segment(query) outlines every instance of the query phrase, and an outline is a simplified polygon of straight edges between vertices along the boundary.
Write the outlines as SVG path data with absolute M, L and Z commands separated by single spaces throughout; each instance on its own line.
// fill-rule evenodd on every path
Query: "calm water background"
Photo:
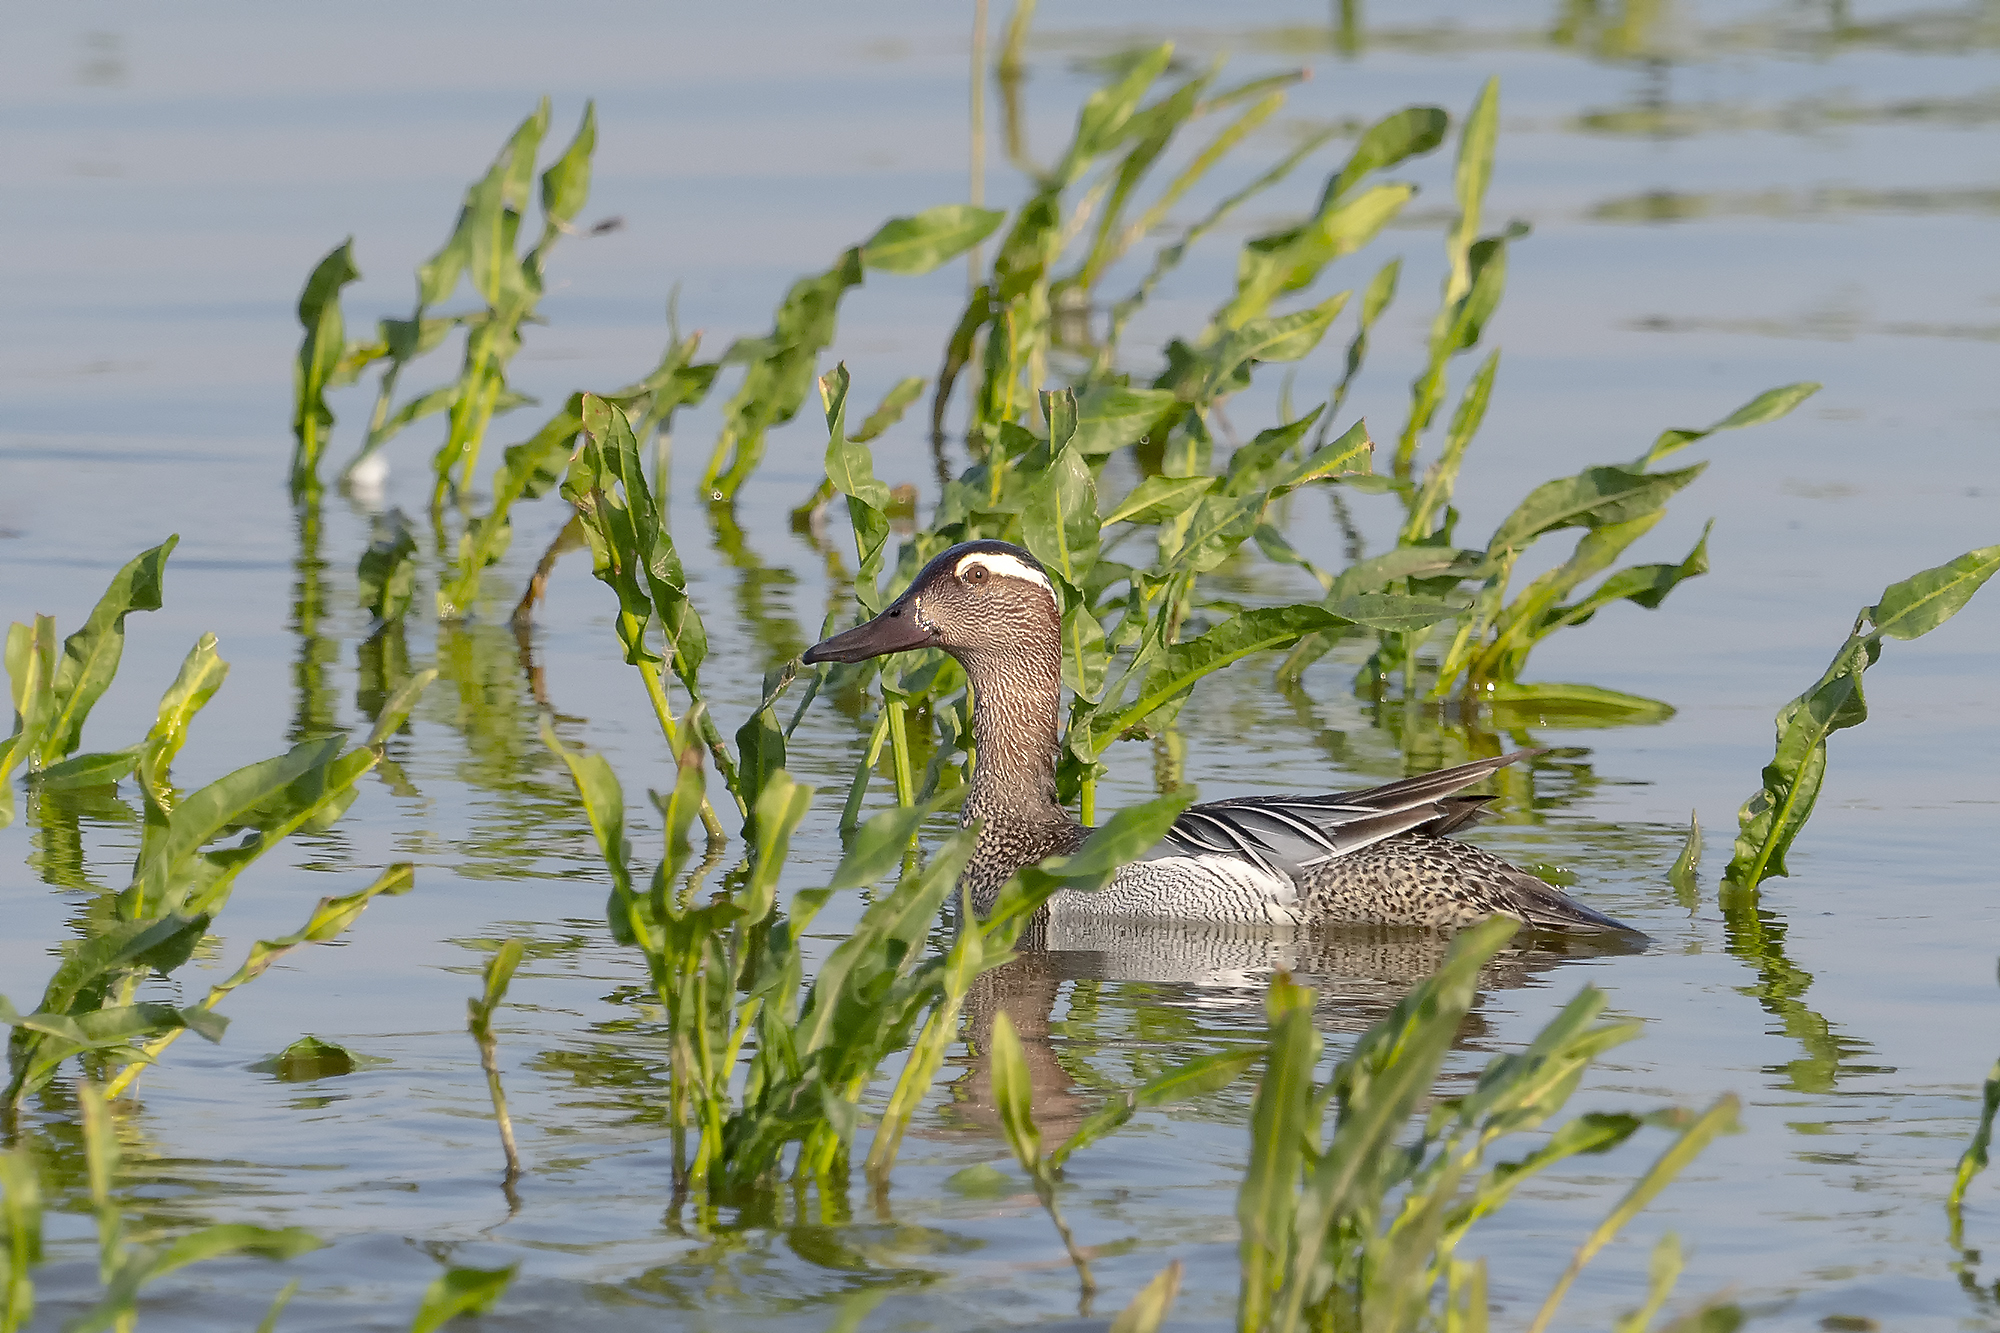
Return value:
M 1870 679 L 1870 723 L 1837 739 L 1820 813 L 1765 902 L 1782 954 L 1734 954 L 1712 890 L 1683 907 L 1663 878 L 1692 807 L 1711 830 L 1711 868 L 1770 748 L 1770 713 L 1815 677 L 1856 612 L 1889 581 L 1999 538 L 2000 7 L 1687 3 L 1625 14 L 1584 4 L 1402 5 L 1367 14 L 1347 49 L 1323 5 L 1047 4 L 1026 89 L 1031 150 L 1052 156 L 1107 55 L 1171 36 L 1190 67 L 1227 52 L 1236 77 L 1307 63 L 1316 75 L 1203 198 L 1234 186 L 1313 127 L 1431 101 L 1461 113 L 1488 73 L 1503 78 L 1503 130 L 1488 217 L 1532 222 L 1489 339 L 1505 347 L 1499 392 L 1461 483 L 1462 534 L 1477 539 L 1535 482 L 1639 453 L 1660 427 L 1703 425 L 1769 385 L 1814 378 L 1828 387 L 1789 420 L 1691 449 L 1716 461 L 1637 555 L 1676 560 L 1712 514 L 1714 571 L 1652 614 L 1625 605 L 1539 651 L 1530 674 L 1664 697 L 1681 711 L 1657 728 L 1534 734 L 1566 749 L 1513 791 L 1486 845 L 1574 871 L 1579 894 L 1653 934 L 1653 951 L 1527 971 L 1484 998 L 1457 1072 L 1524 1040 L 1586 980 L 1648 1029 L 1590 1077 L 1575 1110 L 1745 1096 L 1745 1134 L 1719 1142 L 1585 1279 L 1568 1311 L 1580 1329 L 1636 1302 L 1650 1240 L 1671 1228 L 1695 1251 L 1684 1293 L 1732 1286 L 1777 1329 L 1849 1313 L 1905 1330 L 2000 1325 L 2000 1309 L 1947 1241 L 1940 1202 L 1995 1048 L 1996 603 L 1982 600 L 1926 641 L 1890 645 Z M 407 310 L 411 268 L 443 238 L 463 187 L 543 91 L 562 135 L 591 96 L 603 126 L 589 218 L 623 217 L 615 234 L 564 243 L 514 378 L 545 401 L 630 380 L 658 357 L 669 291 L 711 349 L 763 329 L 783 287 L 894 215 L 966 197 L 966 14 L 941 4 L 343 6 L 336 15 L 234 4 L 80 4 L 14 13 L 0 63 L 0 291 L 0 617 L 58 614 L 66 633 L 132 552 L 179 531 L 164 610 L 133 619 L 124 675 L 91 722 L 91 749 L 135 739 L 189 642 L 212 628 L 234 670 L 180 761 L 189 785 L 279 749 L 300 732 L 361 722 L 353 572 L 372 506 L 329 495 L 315 565 L 283 495 L 296 291 L 312 262 L 351 232 L 366 280 L 348 293 L 350 331 Z M 135 1198 L 159 1228 L 220 1219 L 309 1226 L 333 1244 L 291 1266 L 306 1283 L 283 1328 L 400 1327 L 441 1262 L 523 1267 L 490 1327 L 826 1328 L 836 1296 L 888 1288 L 868 1327 L 950 1329 L 1071 1315 L 1074 1279 L 1003 1147 L 940 1091 L 881 1209 L 857 1197 L 855 1217 L 699 1235 L 667 1213 L 660 1049 L 636 1000 L 642 972 L 603 936 L 601 874 L 565 778 L 544 754 L 504 611 L 564 513 L 549 500 L 523 510 L 482 620 L 449 634 L 412 622 L 411 658 L 443 668 L 411 731 L 338 829 L 267 857 L 238 889 L 215 950 L 182 973 L 189 999 L 325 894 L 358 889 L 386 861 L 416 859 L 419 891 L 373 907 L 347 942 L 298 954 L 229 1005 L 225 1044 L 182 1043 L 141 1086 Z M 1191 1266 L 1180 1319 L 1219 1328 L 1234 1295 L 1233 1185 L 1245 1153 L 1245 1085 L 1081 1154 L 1066 1205 L 1085 1242 L 1106 1245 L 1107 1310 L 1174 1256 Z M 714 431 L 713 409 L 684 415 L 677 432 L 676 528 L 715 646 L 708 677 L 726 727 L 755 705 L 760 671 L 811 641 L 840 587 L 782 516 L 816 482 L 824 436 L 808 417 L 781 431 L 739 505 L 743 542 L 716 539 L 689 489 Z M 1348 691 L 1357 655 L 1341 651 L 1286 697 L 1254 661 L 1210 683 L 1183 717 L 1188 775 L 1207 796 L 1356 785 L 1400 772 L 1399 742 Z M 1258 989 L 1146 973 L 1142 950 L 1054 993 L 1054 1038 L 1080 1099 L 1258 1028 Z M 630 791 L 663 781 L 649 711 L 608 630 L 609 598 L 572 556 L 555 577 L 534 652 L 566 731 L 611 753 Z M 1394 431 L 1433 305 L 1450 165 L 1441 154 L 1401 172 L 1425 187 L 1404 223 L 1326 281 L 1356 287 L 1388 253 L 1407 254 L 1403 289 L 1349 408 Z M 1504 1319 L 1519 1320 L 1656 1141 L 1545 1179 L 1483 1234 Z M 0 833 L 0 993 L 32 999 L 82 894 L 64 830 L 25 819 Z M 902 374 L 931 374 L 965 282 L 959 266 L 916 281 L 875 275 L 847 300 L 837 347 L 869 402 Z M 503 1026 L 503 1060 L 531 1171 L 511 1219 L 462 1002 L 486 948 L 511 935 L 532 943 Z M 1128 340 L 1134 370 L 1220 299 L 1239 239 L 1305 206 L 1342 149 L 1337 145 L 1185 266 Z M 248 1260 L 195 1268 L 148 1308 L 148 1329 L 248 1326 L 285 1275 Z M 824 788 L 844 784 L 866 729 L 822 703 L 793 741 L 793 771 Z M 250 1066 L 308 1031 L 372 1057 L 350 1077 L 287 1085 Z M 81 875 L 120 884 L 137 829 L 109 804 L 80 819 Z M 94 1264 L 73 1216 L 43 1286 L 50 1328 L 92 1288 Z M 913 420 L 877 444 L 878 472 L 936 491 L 929 446 Z M 818 884 L 839 850 L 826 798 L 796 845 L 788 888 Z M 421 507 L 431 430 L 398 440 L 386 502 Z M 1222 578 L 1246 602 L 1306 596 L 1290 573 L 1245 557 Z M 1336 566 L 1342 542 L 1319 495 L 1293 505 L 1293 540 Z M 1129 745 L 1100 800 L 1112 807 L 1151 793 L 1152 755 Z M 1365 1022 L 1378 987 L 1331 985 L 1329 1032 Z M 1345 320 L 1294 389 L 1308 403 L 1334 376 Z M 1274 418 L 1273 376 L 1229 409 L 1246 433 Z M 1969 1244 L 2000 1232 L 1991 1182 L 1968 1214 Z M 1374 550 L 1394 533 L 1380 503 L 1354 497 Z M 344 457 L 368 390 L 337 399 Z M 1010 1182 L 988 1192 L 953 1174 L 985 1162 Z M 988 197 L 1021 192 L 996 147 Z M 300 586 L 318 580 L 326 613 L 300 621 Z M 496 445 L 531 430 L 530 409 L 495 426 Z M 452 374 L 444 353 L 405 382 Z

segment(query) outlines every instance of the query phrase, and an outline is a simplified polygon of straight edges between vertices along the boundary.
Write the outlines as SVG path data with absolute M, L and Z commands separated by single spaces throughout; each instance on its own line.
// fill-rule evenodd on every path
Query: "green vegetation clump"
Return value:
M 1288 380 L 1276 422 L 1242 440 L 1228 414 L 1254 382 L 1315 353 L 1353 301 L 1321 280 L 1399 217 L 1417 190 L 1387 174 L 1454 138 L 1443 108 L 1406 107 L 1367 127 L 1304 215 L 1241 244 L 1232 285 L 1142 373 L 1122 345 L 1130 324 L 1197 241 L 1309 160 L 1335 133 L 1313 135 L 1158 248 L 1137 285 L 1113 301 L 1102 289 L 1204 178 L 1282 108 L 1291 75 L 1221 86 L 1219 66 L 1183 78 L 1164 45 L 1128 60 L 1081 107 L 1068 143 L 1010 213 L 951 203 L 893 220 L 787 290 L 766 333 L 712 357 L 674 328 L 654 369 L 609 393 L 578 389 L 485 476 L 486 511 L 470 507 L 492 423 L 524 405 L 508 371 L 537 315 L 551 253 L 588 202 L 595 110 L 532 187 L 551 112 L 545 100 L 469 189 L 445 244 L 417 270 L 413 312 L 349 342 L 340 293 L 359 276 L 350 239 L 315 267 L 301 296 L 291 483 L 301 535 L 300 631 L 315 633 L 322 462 L 338 423 L 328 395 L 374 371 L 377 391 L 347 482 L 413 424 L 446 415 L 431 467 L 430 542 L 398 511 L 381 517 L 357 567 L 370 736 L 352 748 L 331 730 L 309 660 L 292 748 L 187 793 L 172 786 L 170 763 L 227 670 L 210 635 L 195 644 L 144 739 L 122 750 L 79 754 L 85 720 L 117 675 L 127 615 L 159 608 L 172 539 L 134 559 L 59 651 L 53 618 L 11 626 L 5 647 L 17 725 L 0 749 L 0 823 L 12 819 L 16 768 L 45 827 L 61 821 L 66 794 L 134 782 L 142 837 L 130 885 L 90 896 L 39 1003 L 27 1014 L 7 1003 L 10 1119 L 73 1059 L 105 1296 L 71 1328 L 132 1328 L 145 1284 L 193 1261 L 231 1253 L 286 1260 L 320 1243 L 302 1231 L 216 1225 L 153 1248 L 123 1235 L 115 1102 L 185 1029 L 222 1041 L 218 1003 L 296 945 L 341 935 L 373 899 L 411 887 L 409 864 L 318 906 L 298 932 L 254 944 L 239 969 L 193 1005 L 140 1000 L 140 986 L 185 964 L 227 904 L 236 875 L 288 836 L 331 828 L 373 769 L 399 783 L 386 749 L 436 671 L 409 671 L 403 635 L 428 577 L 445 662 L 472 716 L 484 707 L 486 575 L 510 550 L 513 507 L 556 494 L 573 512 L 515 607 L 523 625 L 562 552 L 584 546 L 676 771 L 671 791 L 650 794 L 664 837 L 649 873 L 635 864 L 624 790 L 608 759 L 564 740 L 557 716 L 483 718 L 465 727 L 487 779 L 560 760 L 605 864 L 608 936 L 644 964 L 644 998 L 665 1016 L 674 1208 L 746 1207 L 788 1188 L 844 1199 L 863 1132 L 862 1171 L 880 1191 L 981 987 L 1011 962 L 1051 894 L 1095 889 L 1156 841 L 1192 797 L 1166 763 L 1160 799 L 1097 820 L 1096 789 L 1114 745 L 1154 740 L 1171 759 L 1176 715 L 1210 674 L 1277 649 L 1281 689 L 1344 639 L 1367 649 L 1354 686 L 1415 759 L 1419 723 L 1495 754 L 1497 730 L 1662 721 L 1672 706 L 1596 685 L 1523 680 L 1536 645 L 1622 601 L 1650 610 L 1708 568 L 1707 533 L 1677 562 L 1618 565 L 1707 466 L 1656 466 L 1713 433 L 1782 418 L 1819 386 L 1770 388 L 1704 429 L 1667 429 L 1629 463 L 1604 463 L 1532 487 L 1482 545 L 1460 545 L 1454 487 L 1499 381 L 1500 352 L 1486 344 L 1522 225 L 1488 226 L 1485 200 L 1498 142 L 1499 86 L 1489 81 L 1458 125 L 1445 280 L 1392 448 L 1342 412 L 1402 273 L 1392 258 L 1364 285 L 1341 374 L 1318 405 L 1295 414 Z M 1529 1327 L 1545 1329 L 1579 1271 L 1738 1114 L 1738 1104 L 1556 1118 L 1598 1056 L 1639 1033 L 1587 986 L 1523 1050 L 1494 1056 L 1460 1097 L 1433 1095 L 1480 978 L 1517 928 L 1496 920 L 1459 934 L 1442 964 L 1330 1065 L 1308 987 L 1273 977 L 1262 1040 L 1210 1054 L 1118 1091 L 1053 1148 L 1043 1140 L 1022 1038 L 1004 1012 L 966 1046 L 991 1083 L 1000 1130 L 1091 1296 L 1093 1256 L 1061 1212 L 1065 1163 L 1145 1110 L 1213 1094 L 1255 1071 L 1239 1217 L 1239 1330 L 1486 1328 L 1487 1270 L 1457 1248 L 1533 1174 L 1659 1127 L 1672 1141 L 1582 1244 Z M 965 674 L 936 651 L 803 673 L 793 644 L 775 652 L 758 708 L 726 735 L 703 686 L 709 639 L 671 531 L 655 451 L 679 412 L 728 387 L 699 487 L 720 549 L 741 554 L 733 506 L 776 430 L 818 393 L 826 427 L 825 478 L 793 516 L 809 529 L 837 497 L 849 521 L 854 612 L 876 615 L 936 552 L 974 537 L 1019 542 L 1048 570 L 1059 599 L 1069 711 L 1057 787 L 1095 829 L 1078 853 L 1022 870 L 983 918 L 956 891 L 972 832 L 920 845 L 924 821 L 957 805 L 973 761 Z M 1886 638 L 1913 638 L 1943 623 L 2000 565 L 1997 547 L 1892 585 L 1859 619 L 1822 681 L 1779 713 L 1777 755 L 1742 816 L 1726 904 L 1736 941 L 1814 806 L 1831 732 L 1864 719 L 1860 680 Z M 970 252 L 976 280 L 932 376 L 904 376 L 855 429 L 845 365 L 820 373 L 844 296 L 871 274 L 922 275 Z M 845 851 L 827 883 L 781 892 L 792 839 L 817 797 L 786 768 L 792 733 L 818 698 L 873 701 L 868 739 L 841 804 Z M 0 1333 L 26 1326 L 42 1244 L 44 1171 L 25 1146 L 0 1158 L 7 1281 Z M 923 517 L 877 475 L 870 445 L 928 391 L 938 457 L 955 434 L 968 457 Z M 1286 535 L 1291 498 L 1309 491 L 1392 515 L 1396 545 L 1322 569 Z M 467 1013 L 501 1135 L 508 1197 L 524 1173 L 498 1065 L 496 1025 L 525 950 L 517 939 L 495 949 Z M 491 1306 L 514 1271 L 452 1268 L 426 1294 L 414 1330 Z M 1318 592 L 1277 607 L 1232 602 L 1217 575 L 1253 550 Z M 278 1078 L 329 1078 L 355 1069 L 352 1053 L 308 1035 L 273 1059 Z M 806 933 L 836 893 L 867 893 L 857 924 L 808 975 Z M 1682 1267 L 1671 1235 L 1655 1249 L 1650 1292 L 1620 1333 L 1652 1329 Z M 1113 1329 L 1157 1329 L 1182 1282 L 1178 1263 L 1143 1289 Z M 403 372 L 456 339 L 457 378 L 404 397 Z M 1950 1201 L 1984 1165 L 1997 1086 Z M 1546 572 L 1516 580 L 1540 542 L 1576 540 Z M 1734 1307 L 1704 1305 L 1671 1328 L 1733 1327 Z M 1671 878 L 1697 893 L 1698 826 Z M 1518 1160 L 1489 1163 L 1502 1138 L 1537 1135 Z M 894 805 L 866 816 L 877 775 L 893 785 Z M 1740 948 L 1779 970 L 1777 935 Z M 1453 395 L 1453 367 L 1483 345 L 1487 352 Z M 734 827 L 742 859 L 711 888 Z M 468 284 L 477 304 L 444 311 Z

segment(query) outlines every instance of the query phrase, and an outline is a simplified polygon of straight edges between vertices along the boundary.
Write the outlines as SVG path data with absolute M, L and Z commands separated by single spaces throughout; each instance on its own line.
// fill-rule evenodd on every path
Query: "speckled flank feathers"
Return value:
M 1312 871 L 1300 888 L 1305 920 L 1399 925 L 1457 926 L 1495 914 L 1515 917 L 1535 925 L 1562 928 L 1618 928 L 1617 922 L 1576 902 L 1543 881 L 1474 846 L 1445 838 L 1413 833 L 1398 836 L 1328 862 Z
M 1059 893 L 1048 906 L 1049 924 L 1144 918 L 1257 924 L 1358 923 L 1430 927 L 1452 927 L 1499 913 L 1543 927 L 1630 930 L 1496 857 L 1443 836 L 1474 822 L 1487 799 L 1457 793 L 1531 752 L 1520 751 L 1359 791 L 1327 795 L 1240 798 L 1191 806 L 1160 843 L 1096 893 Z M 939 647 L 962 664 L 971 686 L 976 757 L 963 823 L 981 831 L 964 879 L 977 910 L 989 911 L 1003 885 L 1021 867 L 1078 849 L 1088 833 L 1054 798 L 1061 706 L 1061 630 L 1049 582 L 1032 555 L 1007 543 L 985 540 L 955 546 L 932 560 L 881 616 L 809 649 L 806 661 L 854 661 L 913 648 Z

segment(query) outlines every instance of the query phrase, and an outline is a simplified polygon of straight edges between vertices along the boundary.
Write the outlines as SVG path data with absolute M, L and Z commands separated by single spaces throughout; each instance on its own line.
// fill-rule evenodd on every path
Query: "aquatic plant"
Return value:
M 1479 972 L 1513 937 L 1519 924 L 1497 918 L 1459 934 L 1442 966 L 1357 1039 L 1323 1084 L 1315 1079 L 1323 1045 L 1313 1017 L 1317 994 L 1279 974 L 1267 993 L 1268 1033 L 1264 1046 L 1216 1052 L 1110 1102 L 1054 1153 L 1043 1153 L 1020 1042 L 1004 1012 L 992 1024 L 993 1089 L 1003 1132 L 1053 1222 L 1088 1294 L 1096 1286 L 1086 1258 L 1055 1202 L 1062 1162 L 1142 1105 L 1157 1105 L 1224 1086 L 1260 1058 L 1263 1066 L 1250 1115 L 1250 1158 L 1238 1196 L 1241 1282 L 1237 1326 L 1244 1333 L 1315 1328 L 1483 1330 L 1487 1316 L 1485 1261 L 1458 1260 L 1455 1251 L 1474 1223 L 1497 1212 L 1529 1177 L 1576 1156 L 1608 1152 L 1648 1124 L 1676 1131 L 1675 1139 L 1586 1238 L 1532 1321 L 1531 1333 L 1546 1329 L 1580 1270 L 1719 1133 L 1734 1132 L 1738 1099 L 1726 1095 L 1701 1114 L 1674 1109 L 1643 1114 L 1591 1112 L 1560 1125 L 1522 1159 L 1485 1167 L 1486 1157 L 1504 1137 L 1540 1131 L 1575 1091 L 1586 1069 L 1607 1050 L 1640 1034 L 1636 1019 L 1599 1023 L 1607 997 L 1587 986 L 1520 1053 L 1495 1056 L 1465 1096 L 1434 1101 L 1413 1142 L 1398 1144 L 1421 1102 L 1430 1096 L 1475 996 Z M 1659 1243 L 1649 1300 L 1619 1328 L 1642 1333 L 1665 1304 L 1680 1266 L 1678 1242 L 1671 1234 Z
M 1973 1134 L 1958 1162 L 1945 1204 L 1954 1246 L 1961 1244 L 1963 1226 L 1962 1207 L 1966 1192 L 1974 1178 L 1989 1165 L 1989 1153 L 1996 1113 L 2000 1113 L 2000 1060 L 1996 1060 L 1983 1085 L 1981 1114 Z
M 1315 994 L 1280 977 L 1270 989 L 1268 1054 L 1251 1115 L 1252 1153 L 1239 1196 L 1243 1280 L 1237 1325 L 1245 1333 L 1313 1327 L 1420 1328 L 1439 1318 L 1452 1328 L 1485 1327 L 1485 1262 L 1457 1260 L 1455 1250 L 1474 1222 L 1493 1213 L 1532 1175 L 1576 1155 L 1608 1151 L 1650 1121 L 1680 1130 L 1674 1142 L 1583 1244 L 1530 1326 L 1537 1333 L 1548 1325 L 1577 1271 L 1717 1133 L 1733 1130 L 1738 1102 L 1726 1095 L 1700 1115 L 1672 1111 L 1650 1115 L 1590 1113 L 1562 1125 L 1525 1158 L 1481 1170 L 1486 1154 L 1507 1135 L 1537 1130 L 1562 1108 L 1591 1063 L 1606 1050 L 1638 1035 L 1637 1021 L 1598 1022 L 1606 997 L 1586 986 L 1522 1052 L 1492 1059 L 1468 1095 L 1435 1102 L 1410 1145 L 1396 1145 L 1420 1099 L 1428 1095 L 1475 993 L 1478 971 L 1516 932 L 1516 922 L 1493 920 L 1459 934 L 1444 965 L 1358 1040 L 1323 1084 L 1313 1079 L 1321 1041 L 1311 1019 Z M 1323 1140 L 1321 1122 L 1330 1109 L 1333 1123 Z
M 117 782 L 146 760 L 149 769 L 141 776 L 149 791 L 163 780 L 164 768 L 181 746 L 186 720 L 219 685 L 227 666 L 214 659 L 212 636 L 198 645 L 162 706 L 159 724 L 143 743 L 120 752 L 76 756 L 86 719 L 115 677 L 122 657 L 126 618 L 134 612 L 157 610 L 162 603 L 165 562 L 179 540 L 174 536 L 122 566 L 84 624 L 64 640 L 57 656 L 54 617 L 36 615 L 33 625 L 17 622 L 8 626 L 4 658 L 15 715 L 14 733 L 0 745 L 0 827 L 12 821 L 13 810 L 12 769 L 23 766 L 42 791 Z
M 1011 960 L 1013 943 L 1043 903 L 1058 890 L 1095 888 L 1159 836 L 1187 801 L 1171 797 L 1122 813 L 1098 829 L 1074 857 L 1032 868 L 1014 880 L 984 920 L 965 915 L 957 940 L 943 956 L 924 958 L 924 945 L 973 848 L 969 830 L 949 839 L 920 867 L 910 857 L 921 821 L 951 796 L 882 812 L 858 828 L 827 887 L 796 891 L 782 916 L 777 911 L 777 884 L 793 834 L 814 794 L 778 767 L 763 776 L 748 861 L 703 902 L 696 899 L 706 865 L 678 884 L 693 849 L 688 837 L 701 798 L 704 752 L 698 741 L 684 741 L 674 791 L 652 797 L 666 827 L 666 852 L 643 891 L 633 879 L 622 789 L 604 756 L 567 747 L 546 721 L 543 738 L 570 768 L 613 883 L 607 914 L 614 939 L 641 951 L 673 1045 L 669 1105 L 678 1182 L 722 1196 L 771 1180 L 788 1145 L 797 1144 L 794 1178 L 808 1181 L 844 1171 L 864 1096 L 884 1059 L 910 1048 L 867 1160 L 872 1171 L 888 1171 L 904 1126 L 934 1077 L 972 979 Z M 805 931 L 833 894 L 872 885 L 902 863 L 896 885 L 876 894 L 854 928 L 807 982 L 799 947 Z M 739 1079 L 738 1062 L 753 1031 L 756 1045 Z
M 113 1082 L 119 1089 L 185 1029 L 219 1041 L 227 1020 L 213 1011 L 218 1000 L 262 973 L 278 953 L 303 941 L 329 939 L 343 931 L 374 896 L 408 889 L 409 866 L 394 867 L 360 894 L 324 900 L 303 930 L 282 940 L 259 942 L 238 972 L 190 1007 L 135 999 L 145 978 L 179 969 L 227 903 L 237 875 L 293 832 L 329 828 L 356 798 L 358 781 L 382 759 L 382 747 L 436 673 L 418 673 L 384 707 L 367 742 L 348 750 L 337 735 L 302 742 L 287 753 L 236 770 L 190 793 L 174 788 L 170 770 L 192 720 L 228 674 L 212 634 L 198 640 L 159 706 L 156 723 L 141 742 L 120 751 L 76 755 L 86 717 L 118 672 L 126 614 L 159 606 L 168 541 L 121 568 L 83 628 L 66 639 L 60 664 L 55 659 L 53 618 L 9 630 L 7 660 L 17 715 L 6 762 L 25 757 L 40 798 L 77 786 L 103 787 L 135 773 L 143 807 L 141 843 L 128 888 L 98 897 L 79 917 L 80 937 L 63 944 L 62 959 L 33 1011 L 23 1014 L 0 996 L 0 1021 L 9 1026 L 9 1077 L 0 1105 L 10 1109 L 51 1079 L 64 1059 L 87 1054 L 103 1065 L 128 1067 Z M 243 835 L 235 846 L 207 849 L 229 832 Z
M 1003 1010 L 994 1016 L 990 1054 L 994 1100 L 1003 1134 L 1053 1223 L 1079 1275 L 1086 1297 L 1097 1288 L 1087 1260 L 1058 1209 L 1056 1194 L 1061 1168 L 1071 1154 L 1102 1138 L 1129 1121 L 1139 1108 L 1156 1108 L 1216 1091 L 1232 1082 L 1264 1054 L 1259 1047 L 1239 1047 L 1200 1057 L 1110 1099 L 1052 1151 L 1044 1153 L 1041 1134 L 1033 1118 L 1033 1091 L 1022 1046 L 1012 1021 Z
M 185 1233 L 166 1245 L 135 1245 L 127 1236 L 123 1205 L 113 1196 L 123 1161 L 109 1095 L 86 1080 L 77 1085 L 90 1208 L 96 1220 L 102 1298 L 63 1326 L 68 1333 L 131 1332 L 137 1328 L 140 1296 L 149 1283 L 196 1263 L 240 1254 L 281 1262 L 322 1247 L 323 1242 L 300 1226 L 276 1229 L 238 1223 L 214 1224 Z M 32 1152 L 23 1144 L 0 1156 L 0 1240 L 7 1257 L 5 1300 L 0 1309 L 0 1333 L 16 1333 L 32 1319 L 35 1302 L 33 1271 L 42 1261 L 43 1188 Z M 458 1314 L 482 1312 L 495 1302 L 515 1273 L 512 1267 L 495 1270 L 450 1268 L 428 1287 L 411 1326 L 411 1333 L 430 1333 Z M 260 1333 L 271 1333 L 300 1283 L 294 1279 L 276 1295 L 259 1327 Z
M 1878 660 L 1885 638 L 1908 640 L 1922 636 L 1954 616 L 2000 567 L 2000 545 L 1973 550 L 1950 562 L 1886 587 L 1876 604 L 1862 609 L 1847 637 L 1818 682 L 1778 711 L 1775 759 L 1763 770 L 1763 786 L 1739 811 L 1739 835 L 1724 879 L 1737 888 L 1754 891 L 1766 877 L 1787 875 L 1785 855 L 1812 812 L 1825 772 L 1828 737 L 1835 731 L 1857 725 L 1868 717 L 1861 676 Z
M 497 1060 L 497 1041 L 492 1030 L 493 1016 L 504 999 L 524 950 L 522 941 L 514 939 L 502 943 L 483 969 L 483 994 L 468 999 L 468 1028 L 478 1049 L 497 1123 L 506 1163 L 506 1182 L 510 1185 L 521 1173 L 520 1160 Z

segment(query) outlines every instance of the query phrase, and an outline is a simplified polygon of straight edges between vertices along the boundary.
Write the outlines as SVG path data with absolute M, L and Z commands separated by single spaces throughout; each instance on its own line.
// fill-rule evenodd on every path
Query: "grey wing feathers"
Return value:
M 1462 797 L 1454 794 L 1501 767 L 1539 751 L 1524 750 L 1367 789 L 1319 796 L 1274 796 L 1237 798 L 1192 806 L 1182 813 L 1163 839 L 1141 859 L 1218 855 L 1242 859 L 1292 879 L 1311 867 L 1406 832 L 1440 835 L 1465 827 L 1478 817 L 1488 797 Z

